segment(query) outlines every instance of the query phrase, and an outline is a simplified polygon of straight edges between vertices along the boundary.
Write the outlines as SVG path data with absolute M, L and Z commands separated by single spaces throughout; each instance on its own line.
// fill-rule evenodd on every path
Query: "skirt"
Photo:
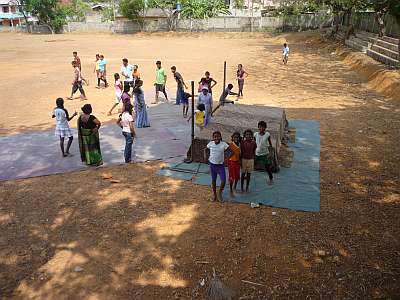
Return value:
M 55 132 L 55 136 L 63 138 L 67 137 L 68 138 L 73 136 L 72 132 L 70 128 L 63 128 L 65 129 L 56 128 Z
M 97 166 L 103 164 L 99 140 L 99 135 L 98 131 L 94 131 L 91 129 L 79 128 L 78 134 L 79 142 L 79 147 L 81 156 L 81 160 L 88 165 L 93 165 Z

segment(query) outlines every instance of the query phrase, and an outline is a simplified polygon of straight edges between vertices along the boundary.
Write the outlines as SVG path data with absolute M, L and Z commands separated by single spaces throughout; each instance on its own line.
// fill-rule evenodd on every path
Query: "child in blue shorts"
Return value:
M 228 144 L 222 141 L 222 134 L 218 131 L 213 132 L 213 140 L 207 144 L 207 151 L 209 152 L 209 156 L 208 160 L 209 162 L 212 181 L 213 201 L 217 201 L 218 199 L 222 202 L 223 200 L 222 195 L 225 185 L 226 181 L 226 177 L 224 163 L 224 157 L 225 151 L 229 148 Z M 219 191 L 217 197 L 216 182 L 218 175 L 221 182 Z

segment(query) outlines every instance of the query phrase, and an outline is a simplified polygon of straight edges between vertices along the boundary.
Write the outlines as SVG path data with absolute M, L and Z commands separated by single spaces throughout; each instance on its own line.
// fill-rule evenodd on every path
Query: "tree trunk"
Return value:
M 351 9 L 347 11 L 346 14 L 348 17 L 348 24 L 346 32 L 345 39 L 347 39 L 351 36 L 350 35 L 354 34 L 354 28 L 352 20 L 352 11 Z
M 383 20 L 384 13 L 382 12 L 376 12 L 375 17 L 376 20 L 378 24 L 378 33 L 379 37 L 383 37 L 385 34 L 386 29 L 385 27 L 384 18 Z

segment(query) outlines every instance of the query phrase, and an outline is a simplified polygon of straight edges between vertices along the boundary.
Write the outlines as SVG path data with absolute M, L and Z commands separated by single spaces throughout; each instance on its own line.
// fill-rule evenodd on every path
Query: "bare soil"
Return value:
M 256 34 L 145 35 L 127 36 L 103 35 L 73 35 L 37 36 L 1 34 L 0 55 L 0 79 L 1 134 L 47 129 L 55 125 L 49 117 L 56 97 L 68 95 L 71 75 L 70 54 L 75 49 L 79 51 L 87 77 L 91 76 L 91 60 L 96 52 L 104 53 L 110 64 L 110 74 L 119 70 L 120 57 L 127 56 L 140 65 L 147 89 L 152 87 L 154 61 L 161 58 L 167 67 L 175 63 L 187 80 L 199 78 L 207 68 L 222 84 L 222 61 L 228 60 L 230 82 L 234 80 L 235 65 L 241 62 L 250 74 L 245 86 L 243 102 L 278 106 L 286 109 L 288 119 L 311 119 L 321 121 L 321 213 L 308 213 L 263 207 L 253 209 L 246 205 L 229 203 L 215 204 L 209 201 L 209 188 L 155 175 L 162 163 L 151 163 L 107 168 L 0 183 L 0 298 L 22 299 L 203 299 L 206 291 L 198 282 L 210 276 L 213 266 L 224 282 L 234 290 L 238 299 L 397 299 L 400 295 L 400 192 L 400 146 L 400 101 L 396 93 L 390 98 L 371 90 L 367 76 L 346 61 L 348 55 L 335 53 L 336 45 L 323 41 L 313 32 L 275 36 Z M 107 121 L 105 114 L 112 101 L 112 89 L 96 90 L 92 84 L 87 88 L 89 98 L 99 119 Z M 291 51 L 288 67 L 280 63 L 280 47 L 284 40 L 288 41 Z M 82 102 L 75 100 L 66 104 L 69 110 L 78 109 Z M 361 63 L 373 66 L 374 62 L 364 56 Z M 248 280 L 262 285 L 246 284 L 241 280 Z M 174 84 L 170 77 L 168 85 L 173 90 Z M 387 71 L 392 76 L 399 76 L 395 71 Z

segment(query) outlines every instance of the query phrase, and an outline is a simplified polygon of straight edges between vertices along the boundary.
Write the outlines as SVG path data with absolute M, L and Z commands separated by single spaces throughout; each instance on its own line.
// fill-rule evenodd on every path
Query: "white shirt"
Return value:
M 123 126 L 122 131 L 124 132 L 131 133 L 131 128 L 130 130 L 129 122 L 133 122 L 134 121 L 132 115 L 131 115 L 127 112 L 123 112 L 121 118 L 121 125 Z
M 121 74 L 125 77 L 124 81 L 129 81 L 127 82 L 133 81 L 133 66 L 130 64 L 129 63 L 126 67 L 123 65 L 122 64 L 121 70 Z
M 56 121 L 56 129 L 62 130 L 66 129 L 69 129 L 69 126 L 66 113 L 63 109 L 59 108 L 55 108 L 54 113 Z
M 208 93 L 207 95 L 204 95 L 203 92 L 201 92 L 198 97 L 198 104 L 204 104 L 206 106 L 211 106 L 212 104 L 212 94 Z
M 118 79 L 115 83 L 114 85 L 115 89 L 115 94 L 118 98 L 121 97 L 122 93 L 121 86 L 122 85 L 120 80 Z
M 283 54 L 284 56 L 288 56 L 289 54 L 289 47 L 287 46 L 288 47 L 284 47 L 283 50 Z
M 214 141 L 212 141 L 207 144 L 207 148 L 211 151 L 210 152 L 209 162 L 213 164 L 223 164 L 224 162 L 224 154 L 225 150 L 229 148 L 229 145 L 226 143 L 222 141 L 216 145 Z
M 268 148 L 269 144 L 269 142 L 268 140 L 270 136 L 270 133 L 266 131 L 264 135 L 260 135 L 259 132 L 255 132 L 254 135 L 257 146 L 256 151 L 256 155 L 259 156 L 267 155 L 269 152 Z

